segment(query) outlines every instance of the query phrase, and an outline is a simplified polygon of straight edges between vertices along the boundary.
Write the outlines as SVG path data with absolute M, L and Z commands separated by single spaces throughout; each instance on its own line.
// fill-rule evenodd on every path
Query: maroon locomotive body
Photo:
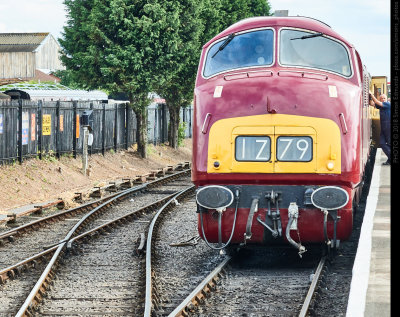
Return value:
M 369 76 L 355 48 L 327 25 L 317 20 L 303 17 L 257 17 L 243 20 L 229 27 L 204 45 L 199 65 L 195 88 L 194 107 L 192 179 L 197 188 L 198 220 L 199 233 L 208 244 L 217 249 L 232 245 L 289 243 L 298 249 L 300 254 L 306 250 L 303 244 L 326 242 L 335 246 L 350 236 L 353 223 L 353 208 L 357 203 L 370 150 L 370 123 L 368 99 Z

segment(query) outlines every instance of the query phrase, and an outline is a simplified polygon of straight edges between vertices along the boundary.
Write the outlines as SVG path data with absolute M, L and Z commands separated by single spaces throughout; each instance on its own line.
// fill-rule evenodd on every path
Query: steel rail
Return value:
M 4 284 L 6 280 L 14 278 L 14 276 L 19 274 L 22 271 L 26 269 L 29 265 L 33 266 L 39 261 L 41 261 L 48 256 L 57 249 L 57 246 L 64 242 L 68 242 L 70 240 L 65 238 L 45 248 L 46 250 L 23 260 L 15 264 L 1 270 L 0 271 L 0 284 Z M 157 204 L 161 204 L 167 199 L 168 199 L 177 193 L 175 193 L 165 198 L 160 200 L 154 203 L 140 208 L 121 217 L 104 224 L 103 227 L 106 227 L 118 221 L 122 221 L 124 218 L 128 218 L 134 215 L 143 212 L 148 208 L 154 208 L 153 206 Z M 166 181 L 171 177 L 188 173 L 188 169 L 183 171 L 169 176 L 169 177 L 162 179 L 162 181 Z M 111 198 L 109 195 L 105 202 L 108 203 L 108 201 L 118 195 L 127 195 L 126 190 L 118 194 L 114 194 Z M 133 191 L 142 189 L 144 185 L 138 187 L 130 188 L 129 190 Z M 159 180 L 155 180 L 157 181 L 152 182 L 146 185 L 156 185 Z M 91 232 L 86 232 L 80 235 L 85 236 Z M 95 231 L 102 229 L 99 227 L 90 231 Z M 71 245 L 72 241 L 68 244 Z M 132 192 L 128 193 L 131 194 Z
M 37 306 L 40 302 L 43 295 L 46 291 L 49 282 L 49 278 L 53 274 L 55 267 L 58 263 L 59 257 L 64 253 L 63 249 L 66 247 L 71 246 L 70 240 L 74 239 L 74 241 L 87 235 L 94 232 L 94 229 L 90 230 L 85 234 L 78 235 L 78 230 L 85 226 L 87 221 L 100 210 L 108 205 L 113 203 L 124 196 L 126 196 L 132 192 L 135 188 L 130 188 L 95 208 L 80 219 L 68 233 L 65 238 L 61 241 L 59 245 L 52 248 L 53 253 L 53 248 L 57 248 L 48 264 L 18 312 L 16 316 L 29 316 L 32 314 L 28 311 Z M 167 206 L 172 201 L 176 201 L 176 193 L 160 200 L 167 201 Z M 132 215 L 140 210 L 142 211 L 149 208 L 149 205 L 126 215 L 123 218 L 131 217 Z M 120 217 L 108 223 L 110 224 L 121 221 Z M 185 170 L 177 174 L 184 174 L 191 170 Z M 105 226 L 104 224 L 96 228 L 100 230 Z M 159 205 L 160 201 L 150 204 L 153 205 Z M 140 187 L 146 188 L 149 184 L 145 184 Z M 167 176 L 167 178 L 175 176 L 176 178 L 176 174 Z M 190 186 L 189 189 L 194 189 L 194 186 Z M 186 190 L 179 192 L 179 195 Z M 156 182 L 155 180 L 152 184 Z
M 81 210 L 87 208 L 85 209 L 93 208 L 100 203 L 112 198 L 118 194 L 112 194 L 112 195 L 105 197 L 71 209 L 67 210 L 42 218 L 12 229 L 4 232 L 0 234 L 0 240 L 5 240 L 25 232 L 30 229 L 35 229 L 35 226 L 44 224 L 52 220 L 57 220 L 57 218 L 65 217 L 69 215 L 73 215 Z
M 131 193 L 142 190 L 147 187 L 149 188 L 178 177 L 187 173 L 191 171 L 189 169 L 185 169 L 172 174 L 168 175 L 153 181 L 148 182 L 134 187 L 123 190 L 121 192 L 112 194 L 108 196 L 80 206 L 67 210 L 33 221 L 29 223 L 7 231 L 0 234 L 0 241 L 12 241 L 15 235 L 19 235 L 29 230 L 35 229 L 35 226 L 39 226 L 47 223 L 50 221 L 55 221 L 60 218 L 74 215 L 88 210 L 94 208 L 100 204 L 113 198 L 123 193 Z M 179 168 L 181 167 L 179 164 Z
M 126 220 L 135 215 L 142 213 L 151 208 L 154 208 L 163 204 L 173 197 L 177 193 L 174 193 L 151 204 L 140 208 L 133 211 L 115 219 L 109 221 L 99 226 L 85 232 L 69 240 L 64 239 L 47 248 L 43 251 L 21 261 L 0 271 L 0 284 L 3 284 L 7 279 L 12 278 L 23 270 L 24 266 L 32 264 L 46 256 L 48 256 L 56 251 L 59 245 L 67 241 L 67 248 L 70 249 L 73 243 L 83 238 L 96 232 L 109 227 L 122 221 Z
M 0 271 L 0 284 L 4 284 L 7 279 L 12 279 L 16 275 L 20 274 L 20 272 L 26 269 L 28 265 L 34 266 L 35 265 L 40 261 L 51 254 L 52 253 L 57 249 L 58 245 L 56 245 L 46 250 L 36 254 L 19 262 Z
M 301 310 L 299 314 L 299 317 L 306 317 L 311 303 L 314 295 L 319 283 L 321 275 L 325 266 L 326 258 L 326 256 L 325 256 L 321 258 L 321 259 L 314 274 L 313 279 L 307 294 Z
M 217 282 L 222 271 L 229 263 L 232 258 L 227 256 L 196 288 L 183 300 L 181 304 L 174 309 L 167 317 L 186 317 L 193 310 L 195 306 L 201 304 L 204 300 L 204 299 Z M 314 295 L 318 287 L 323 271 L 326 261 L 326 256 L 321 258 L 321 259 L 314 274 L 314 276 L 311 284 L 303 304 L 299 317 L 306 317 L 312 301 Z
M 168 196 L 148 205 L 140 208 L 134 211 L 107 222 L 101 225 L 76 236 L 73 238 L 67 241 L 67 249 L 71 249 L 74 242 L 84 238 L 85 237 L 103 229 L 104 229 L 132 217 L 138 214 L 145 212 L 151 208 L 152 209 L 153 209 L 168 202 L 170 199 L 176 195 L 176 193 L 175 193 Z
M 33 307 L 38 304 L 41 300 L 41 298 L 46 290 L 48 286 L 48 279 L 51 275 L 52 270 L 55 269 L 55 264 L 56 264 L 60 254 L 61 254 L 62 250 L 66 244 L 66 242 L 58 246 L 52 258 L 46 267 L 44 271 L 37 282 L 33 288 L 25 301 L 15 316 L 18 317 L 25 316 L 29 316 L 33 315 L 27 310 Z
M 146 244 L 146 285 L 145 302 L 145 306 L 144 317 L 151 317 L 154 299 L 153 296 L 153 280 L 154 276 L 152 271 L 151 258 L 153 246 L 153 232 L 158 220 L 163 212 L 174 203 L 177 204 L 179 198 L 183 198 L 195 189 L 195 185 L 181 191 L 172 198 L 164 205 L 162 206 L 154 217 L 149 227 Z
M 190 310 L 192 305 L 197 305 L 203 301 L 207 294 L 210 290 L 216 283 L 223 270 L 228 264 L 231 259 L 231 256 L 226 256 L 224 260 L 199 284 L 186 298 L 181 304 L 174 309 L 174 311 L 169 314 L 168 317 L 183 316 L 188 316 L 187 310 Z

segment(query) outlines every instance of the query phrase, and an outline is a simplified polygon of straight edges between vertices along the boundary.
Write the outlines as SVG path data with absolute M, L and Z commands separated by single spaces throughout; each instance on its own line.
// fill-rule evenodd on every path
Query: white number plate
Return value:
M 237 136 L 235 143 L 235 157 L 236 161 L 255 161 L 266 162 L 270 160 L 271 156 L 271 139 L 267 136 Z
M 299 137 L 295 136 L 282 136 L 277 138 L 277 157 L 278 161 L 291 161 L 295 162 L 297 161 L 304 162 L 308 162 L 312 160 L 312 138 L 307 136 L 303 136 Z

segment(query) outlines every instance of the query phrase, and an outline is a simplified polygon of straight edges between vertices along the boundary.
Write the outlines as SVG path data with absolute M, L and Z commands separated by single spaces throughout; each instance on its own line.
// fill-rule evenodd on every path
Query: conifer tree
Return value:
M 147 131 L 147 108 L 150 102 L 149 94 L 154 91 L 155 87 L 164 83 L 172 73 L 168 70 L 176 68 L 177 64 L 174 57 L 178 52 L 180 40 L 175 34 L 180 24 L 179 11 L 176 4 L 180 1 L 170 0 L 159 1 L 155 0 L 65 0 L 69 18 L 64 30 L 63 37 L 60 41 L 63 51 L 62 61 L 71 72 L 74 80 L 86 88 L 91 89 L 101 88 L 113 92 L 124 91 L 128 95 L 137 120 L 137 138 L 138 152 L 142 157 L 146 157 Z
M 197 26 L 197 30 L 183 28 L 178 32 L 182 45 L 178 55 L 174 57 L 182 67 L 177 67 L 174 71 L 171 78 L 162 85 L 157 88 L 157 92 L 165 99 L 169 110 L 170 118 L 169 145 L 174 148 L 178 148 L 178 131 L 180 120 L 179 114 L 181 108 L 189 106 L 193 98 L 193 93 L 195 80 L 202 46 L 221 31 L 232 24 L 242 19 L 254 16 L 265 16 L 269 15 L 270 6 L 266 0 L 203 0 L 198 3 L 198 11 L 201 18 L 201 25 Z M 185 16 L 181 17 L 182 21 L 185 21 Z M 188 6 L 190 1 L 186 1 Z M 187 26 L 186 22 L 183 26 Z

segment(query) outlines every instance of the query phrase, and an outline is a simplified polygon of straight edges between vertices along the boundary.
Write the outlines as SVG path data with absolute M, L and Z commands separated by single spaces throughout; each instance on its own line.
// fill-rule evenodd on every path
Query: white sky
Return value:
M 330 25 L 336 32 L 340 34 L 356 47 L 359 52 L 364 63 L 372 76 L 387 76 L 390 82 L 390 0 L 269 0 L 273 11 L 278 10 L 289 10 L 289 16 L 309 16 L 320 20 Z M 66 22 L 66 13 L 64 9 L 63 0 L 0 0 L 0 33 L 9 32 L 51 32 L 55 38 L 59 38 Z
M 289 10 L 289 16 L 306 16 L 318 19 L 330 25 L 332 29 L 338 33 L 355 46 L 368 70 L 371 76 L 387 76 L 389 82 L 390 80 L 390 0 L 269 0 L 273 12 L 276 10 Z

